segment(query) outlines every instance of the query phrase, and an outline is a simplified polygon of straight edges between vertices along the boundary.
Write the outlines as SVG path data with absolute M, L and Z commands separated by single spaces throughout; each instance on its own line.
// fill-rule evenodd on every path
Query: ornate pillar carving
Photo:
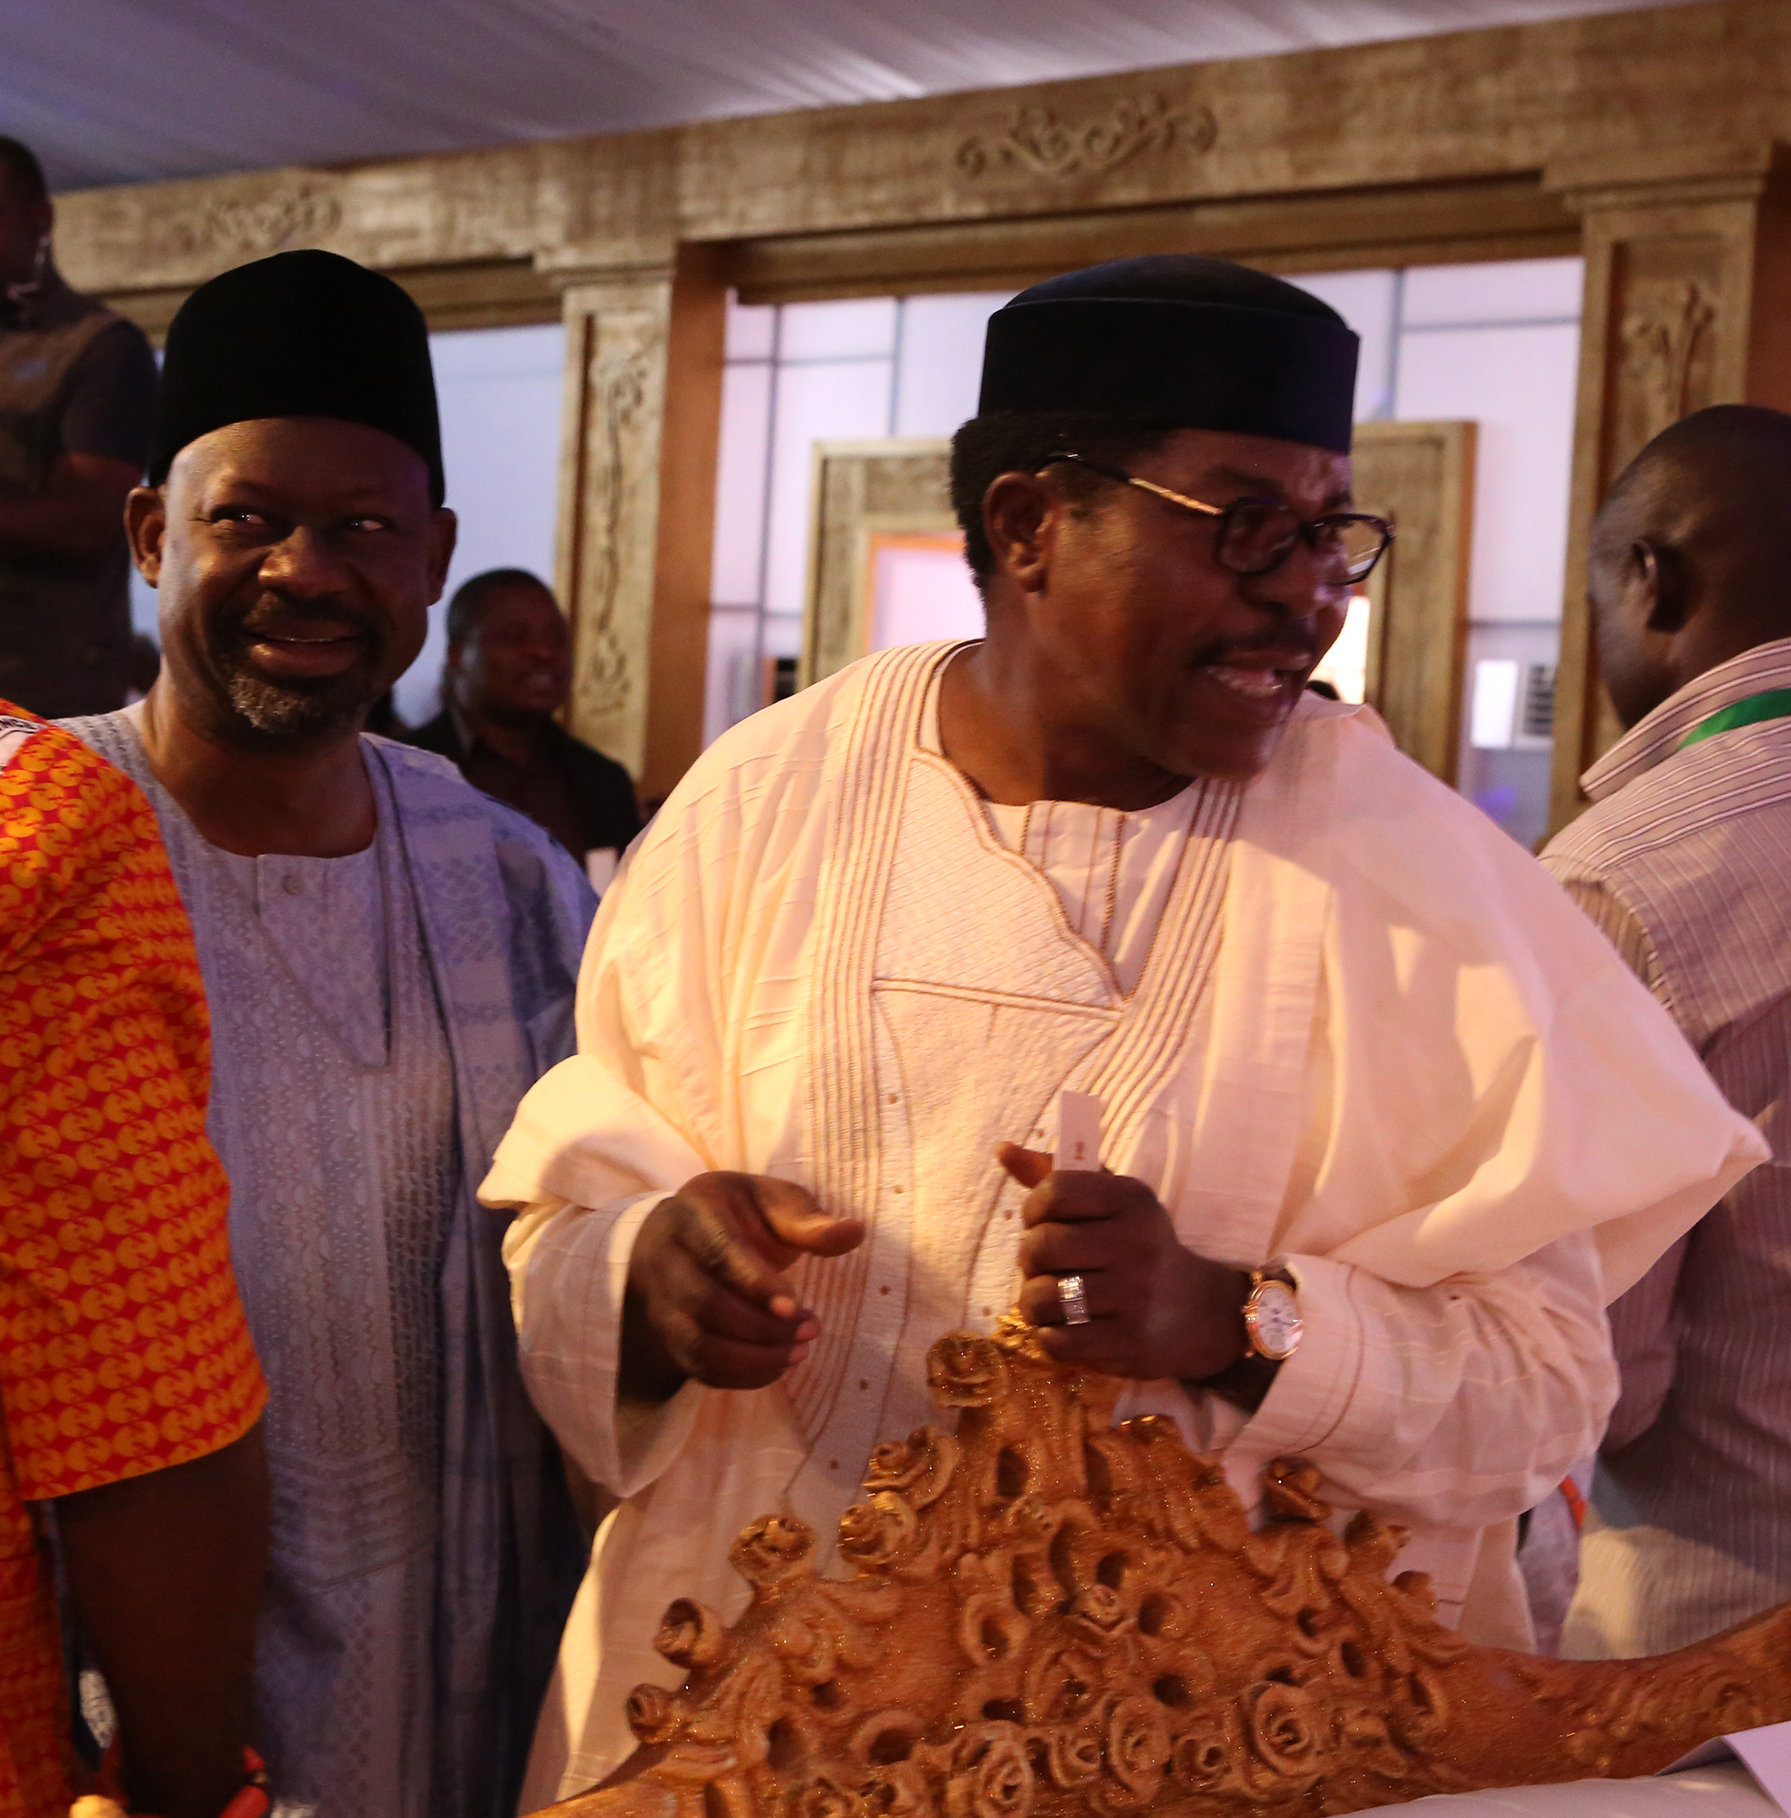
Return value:
M 1778 147 L 1764 145 L 1681 147 L 1661 152 L 1654 170 L 1632 155 L 1618 170 L 1584 162 L 1550 168 L 1546 182 L 1582 217 L 1586 267 L 1568 561 L 1557 694 L 1551 824 L 1558 828 L 1584 808 L 1577 778 L 1620 732 L 1599 677 L 1584 591 L 1591 521 L 1610 483 L 1646 442 L 1678 418 L 1714 403 L 1746 401 L 1791 409 L 1791 220 Z
M 560 254 L 540 261 L 562 286 L 567 343 L 556 571 L 559 590 L 573 623 L 575 673 L 567 716 L 572 730 L 627 765 L 649 798 L 662 797 L 700 750 L 725 292 L 704 249 L 667 249 L 664 260 L 624 266 L 583 266 Z
M 558 591 L 573 625 L 574 673 L 567 718 L 571 729 L 640 775 L 645 762 L 655 555 L 658 529 L 660 449 L 673 272 L 669 255 L 663 265 L 553 272 L 561 283 L 567 336 L 556 567 Z

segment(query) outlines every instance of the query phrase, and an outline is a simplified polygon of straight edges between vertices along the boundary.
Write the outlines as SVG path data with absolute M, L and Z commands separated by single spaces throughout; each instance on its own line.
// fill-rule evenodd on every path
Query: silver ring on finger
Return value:
M 1064 1323 L 1070 1327 L 1089 1323 L 1091 1318 L 1088 1307 L 1084 1277 L 1079 1273 L 1070 1273 L 1058 1277 L 1058 1290 Z

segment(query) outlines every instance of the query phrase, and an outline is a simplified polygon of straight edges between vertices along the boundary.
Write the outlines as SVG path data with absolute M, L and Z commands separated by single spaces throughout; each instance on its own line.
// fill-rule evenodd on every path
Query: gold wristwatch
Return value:
M 1287 1269 L 1272 1262 L 1262 1268 L 1250 1270 L 1251 1289 L 1241 1310 L 1248 1340 L 1248 1354 L 1277 1364 L 1286 1361 L 1299 1346 L 1303 1332 L 1297 1289 Z

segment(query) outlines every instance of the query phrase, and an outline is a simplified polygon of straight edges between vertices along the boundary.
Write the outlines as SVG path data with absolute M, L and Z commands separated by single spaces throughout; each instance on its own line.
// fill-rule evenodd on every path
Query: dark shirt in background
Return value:
M 640 831 L 642 823 L 630 777 L 624 767 L 573 736 L 551 719 L 543 722 L 531 763 L 520 767 L 476 739 L 451 710 L 447 709 L 408 736 L 407 743 L 448 757 L 471 785 L 517 809 L 551 833 L 583 865 L 592 851 L 623 851 Z
M 103 455 L 142 469 L 147 459 L 157 380 L 153 353 L 140 329 L 51 274 L 18 316 L 0 313 L 0 491 L 35 493 L 45 489 L 56 461 L 64 455 Z M 121 521 L 117 537 L 97 554 L 76 557 L 0 555 L 0 694 L 50 718 L 114 710 L 124 704 L 132 665 L 128 551 Z

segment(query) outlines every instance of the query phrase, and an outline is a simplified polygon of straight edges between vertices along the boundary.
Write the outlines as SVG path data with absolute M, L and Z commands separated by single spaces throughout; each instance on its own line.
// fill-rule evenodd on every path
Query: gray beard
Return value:
M 305 740 L 337 731 L 354 722 L 372 704 L 362 676 L 352 674 L 335 679 L 315 691 L 279 686 L 237 670 L 229 676 L 228 692 L 231 705 L 240 718 L 261 735 L 271 738 Z

